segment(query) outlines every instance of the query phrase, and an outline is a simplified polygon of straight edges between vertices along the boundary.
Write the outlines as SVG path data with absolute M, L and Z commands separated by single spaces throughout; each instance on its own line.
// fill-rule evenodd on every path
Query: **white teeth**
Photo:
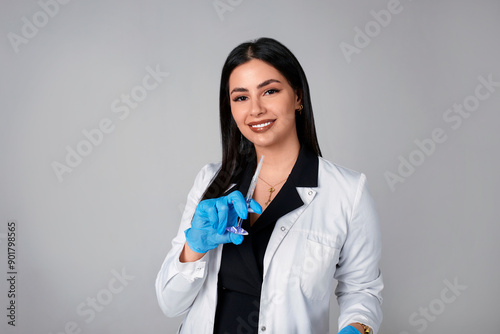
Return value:
M 256 128 L 261 128 L 269 125 L 273 122 L 268 122 L 264 123 L 255 125 L 251 125 L 251 127 Z

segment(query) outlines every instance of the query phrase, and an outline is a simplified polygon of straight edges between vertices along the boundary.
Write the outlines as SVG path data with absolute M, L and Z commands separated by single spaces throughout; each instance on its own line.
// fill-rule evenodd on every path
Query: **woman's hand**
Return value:
M 186 240 L 187 244 L 191 250 L 197 253 L 205 253 L 210 250 L 215 248 L 220 244 L 232 242 L 237 245 L 242 243 L 243 239 L 243 235 L 234 234 L 226 231 L 226 227 L 236 225 L 238 217 L 246 219 L 248 214 L 248 210 L 246 202 L 240 191 L 235 191 L 230 194 L 220 198 L 204 200 L 199 203 L 196 209 L 192 222 L 192 226 L 185 231 Z M 262 209 L 260 205 L 252 199 L 250 202 L 250 206 L 253 211 L 257 213 L 262 213 Z

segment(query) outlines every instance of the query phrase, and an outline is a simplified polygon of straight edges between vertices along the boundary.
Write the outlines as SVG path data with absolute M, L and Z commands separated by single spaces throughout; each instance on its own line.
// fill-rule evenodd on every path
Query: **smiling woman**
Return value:
M 362 174 L 333 164 L 322 158 L 317 139 L 307 79 L 297 59 L 286 47 L 273 39 L 263 38 L 237 46 L 229 55 L 222 70 L 220 92 L 220 117 L 223 152 L 222 163 L 206 165 L 200 172 L 190 193 L 179 231 L 157 277 L 156 286 L 159 305 L 167 316 L 187 314 L 178 333 L 329 333 L 329 306 L 334 280 L 339 281 L 335 291 L 340 306 L 339 333 L 377 333 L 382 320 L 381 305 L 382 278 L 378 265 L 381 247 L 379 225 L 373 201 L 366 188 L 366 177 Z M 247 192 L 260 156 L 265 156 L 253 197 L 247 204 L 242 194 Z M 249 233 L 245 237 L 226 231 L 226 227 L 236 225 L 238 218 L 244 219 L 242 226 Z
M 300 146 L 297 134 L 295 120 L 295 110 L 300 109 L 301 99 L 280 72 L 262 60 L 254 59 L 237 67 L 232 73 L 229 81 L 232 115 L 242 135 L 255 145 L 257 156 L 265 155 L 270 150 L 278 150 L 285 149 L 292 150 L 298 153 Z

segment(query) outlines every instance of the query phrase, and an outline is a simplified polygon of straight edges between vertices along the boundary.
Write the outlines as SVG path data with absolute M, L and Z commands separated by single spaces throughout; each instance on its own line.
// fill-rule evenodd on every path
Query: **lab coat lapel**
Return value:
M 314 199 L 316 192 L 313 188 L 308 188 L 296 187 L 295 192 L 300 198 L 304 204 L 301 206 L 282 217 L 276 222 L 276 225 L 269 241 L 264 259 L 264 279 L 266 276 L 267 271 L 275 253 L 279 246 L 303 212 L 310 204 Z

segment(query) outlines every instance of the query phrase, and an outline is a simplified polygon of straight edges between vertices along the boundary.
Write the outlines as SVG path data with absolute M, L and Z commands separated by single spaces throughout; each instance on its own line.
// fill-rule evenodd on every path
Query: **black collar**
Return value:
M 286 182 L 292 182 L 297 187 L 318 187 L 318 169 L 319 163 L 318 156 L 304 146 L 301 146 L 298 157 Z M 245 170 L 239 183 L 234 189 L 239 189 L 245 195 L 256 167 L 255 161 L 253 164 L 249 164 Z
M 318 157 L 312 152 L 303 146 L 302 146 L 300 150 L 299 155 L 295 164 L 288 178 L 292 180 L 296 187 L 318 187 L 318 169 L 319 161 Z

